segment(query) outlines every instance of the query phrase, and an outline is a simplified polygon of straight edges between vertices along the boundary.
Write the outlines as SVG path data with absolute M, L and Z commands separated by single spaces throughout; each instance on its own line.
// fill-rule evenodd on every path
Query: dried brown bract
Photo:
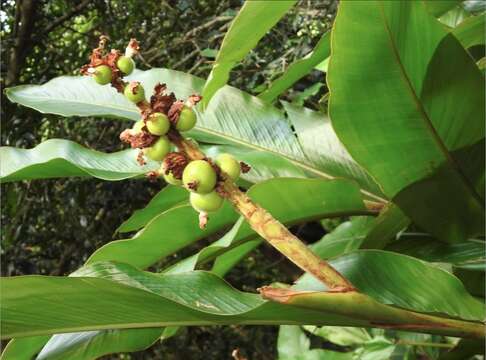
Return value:
M 179 152 L 171 152 L 165 157 L 162 166 L 163 171 L 167 176 L 170 172 L 177 179 L 182 179 L 182 174 L 185 168 L 189 161 L 183 153 Z
M 135 135 L 131 129 L 125 129 L 120 135 L 120 140 L 126 143 L 129 143 L 132 148 L 144 148 L 149 147 L 159 138 L 147 132 L 143 131 Z

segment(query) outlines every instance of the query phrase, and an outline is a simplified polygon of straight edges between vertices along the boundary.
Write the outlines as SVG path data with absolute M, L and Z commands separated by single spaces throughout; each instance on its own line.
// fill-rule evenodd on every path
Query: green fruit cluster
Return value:
M 166 169 L 174 169 L 170 163 L 178 165 L 182 160 L 177 158 L 177 153 L 172 154 L 169 161 L 168 155 L 171 149 L 171 142 L 167 136 L 172 126 L 178 131 L 184 132 L 193 129 L 197 121 L 196 113 L 189 104 L 183 106 L 175 123 L 171 123 L 166 113 L 158 112 L 152 113 L 149 117 L 135 123 L 130 132 L 132 136 L 144 136 L 148 133 L 156 137 L 152 145 L 143 149 L 143 153 L 150 159 L 156 161 L 162 161 L 167 157 L 159 172 L 167 183 L 184 187 L 190 191 L 190 203 L 195 210 L 201 213 L 207 213 L 217 211 L 222 205 L 224 200 L 215 189 L 217 184 L 219 170 L 223 178 L 228 178 L 234 181 L 240 176 L 240 164 L 230 154 L 220 154 L 215 161 L 216 167 L 207 160 L 195 160 L 188 163 L 183 156 L 181 165 L 182 179 L 179 171 L 177 178 L 172 171 Z M 123 93 L 128 100 L 136 104 L 145 102 L 145 91 L 141 83 L 133 81 L 124 86 Z M 106 65 L 98 65 L 92 75 L 98 84 L 105 85 L 114 81 L 112 69 Z M 117 67 L 124 76 L 131 74 L 136 67 L 132 57 L 120 56 L 115 63 Z M 166 162 L 167 167 L 163 168 Z

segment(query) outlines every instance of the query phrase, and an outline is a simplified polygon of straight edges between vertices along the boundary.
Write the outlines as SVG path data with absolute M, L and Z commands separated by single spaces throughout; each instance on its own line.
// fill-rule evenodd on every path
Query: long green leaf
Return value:
M 433 265 L 405 255 L 379 250 L 359 250 L 330 261 L 333 266 L 361 291 L 378 301 L 385 304 L 392 304 L 397 306 L 421 312 L 448 314 L 448 316 L 472 320 L 481 320 L 485 314 L 484 304 L 473 297 L 468 293 L 459 279 L 447 272 Z M 309 274 L 305 274 L 297 283 L 294 289 L 321 291 L 326 287 Z
M 330 105 L 331 120 L 338 136 L 355 160 L 368 170 L 381 186 L 388 197 L 392 198 L 409 217 L 442 240 L 460 241 L 483 230 L 485 214 L 481 199 L 448 150 L 457 150 L 461 146 L 471 145 L 484 137 L 484 126 L 460 116 L 471 109 L 477 109 L 476 96 L 461 104 L 467 108 L 444 113 L 439 110 L 440 106 L 447 109 L 451 96 L 463 97 L 464 89 L 481 94 L 484 90 L 482 86 L 478 87 L 480 74 L 472 60 L 462 47 L 452 44 L 450 38 L 441 44 L 446 32 L 426 11 L 421 2 L 396 1 L 370 1 L 366 3 L 341 2 L 333 33 L 331 58 L 328 77 L 331 92 Z M 434 54 L 440 43 L 445 51 L 464 66 L 465 74 L 476 74 L 466 77 L 459 86 L 456 76 L 447 82 L 448 77 L 428 66 L 434 59 L 444 65 L 450 58 L 435 58 Z M 440 83 L 448 87 L 439 89 L 436 84 Z M 358 35 L 361 39 L 359 43 L 354 42 Z M 474 121 L 480 116 L 475 114 Z M 425 30 L 427 37 L 422 36 Z
M 311 53 L 310 53 L 302 59 L 300 59 L 291 64 L 282 76 L 273 81 L 268 88 L 258 95 L 259 98 L 267 102 L 271 102 L 273 101 L 286 90 L 301 78 L 308 74 L 316 66 L 330 56 L 330 31 L 327 31 L 320 39 Z
M 209 75 L 203 91 L 203 106 L 207 106 L 209 102 L 218 89 L 222 87 L 227 83 L 231 69 L 240 61 L 255 47 L 260 40 L 280 19 L 291 7 L 295 4 L 296 0 L 261 0 L 257 1 L 249 1 L 245 2 L 232 23 L 224 38 L 220 49 L 217 55 L 211 72 Z
M 322 140 L 328 146 L 326 159 L 335 159 L 327 164 L 315 154 L 319 149 L 309 147 L 303 152 L 300 142 L 295 136 L 284 114 L 275 107 L 232 87 L 225 86 L 215 97 L 204 113 L 198 113 L 198 124 L 195 131 L 189 132 L 189 136 L 203 142 L 234 147 L 236 152 L 241 153 L 247 152 L 249 164 L 258 170 L 250 171 L 248 181 L 259 181 L 263 178 L 267 179 L 270 175 L 287 176 L 309 176 L 329 178 L 342 177 L 342 173 L 334 174 L 336 163 L 343 155 L 341 147 L 335 150 L 329 145 L 334 143 L 335 136 L 330 127 L 320 129 Z M 36 85 L 11 88 L 7 90 L 7 97 L 11 100 L 45 113 L 54 113 L 66 116 L 80 115 L 93 116 L 104 114 L 136 120 L 140 118 L 137 109 L 127 100 L 112 88 L 98 85 L 90 77 L 61 77 L 40 86 Z M 144 72 L 139 70 L 128 78 L 141 81 L 147 93 L 159 82 L 167 84 L 169 90 L 174 92 L 178 98 L 185 98 L 194 93 L 200 93 L 204 82 L 199 78 L 176 71 L 161 69 L 153 69 Z M 356 181 L 366 190 L 376 194 L 380 192 L 373 180 L 355 163 L 352 167 L 348 160 L 341 170 L 348 168 L 349 172 L 344 177 L 352 179 L 357 176 Z M 302 116 L 309 116 L 318 121 L 318 116 L 311 112 L 302 110 Z M 72 100 L 83 105 L 83 111 L 79 111 L 71 105 Z M 113 104 L 117 104 L 123 111 L 113 111 Z M 92 95 L 99 100 L 94 107 Z M 280 157 L 278 161 L 272 160 Z M 46 101 L 47 96 L 51 101 Z
M 89 149 L 71 141 L 58 139 L 52 139 L 44 142 L 32 149 L 21 149 L 10 147 L 0 147 L 0 159 L 2 163 L 0 170 L 0 181 L 4 182 L 35 179 L 76 176 L 92 176 L 100 179 L 114 181 L 140 176 L 149 171 L 158 168 L 158 163 L 149 160 L 146 166 L 141 166 L 136 162 L 137 150 L 127 150 L 109 154 Z
M 129 329 L 117 330 L 93 331 L 69 334 L 69 339 L 63 335 L 54 335 L 38 355 L 35 360 L 63 360 L 65 359 L 74 360 L 95 359 L 107 354 L 125 352 L 141 351 L 151 346 L 161 335 L 163 331 L 159 328 L 147 328 L 145 329 Z
M 472 239 L 458 244 L 445 244 L 425 234 L 405 233 L 401 235 L 399 240 L 392 243 L 387 246 L 385 250 L 397 252 L 422 259 L 431 262 L 441 262 L 450 263 L 458 267 L 476 264 L 484 270 L 486 270 L 485 241 L 477 240 Z
M 24 276 L 1 279 L 2 338 L 102 329 L 156 327 L 171 325 L 208 325 L 238 323 L 255 324 L 302 323 L 317 324 L 350 323 L 360 325 L 365 322 L 359 320 L 349 319 L 345 316 L 290 307 L 264 301 L 258 295 L 239 292 L 217 277 L 208 273 L 200 272 L 172 275 L 160 275 L 143 272 L 124 264 L 100 263 L 81 269 L 78 273 L 81 277 L 66 277 Z M 62 293 L 62 301 L 58 300 Z
M 119 232 L 128 232 L 137 230 L 141 228 L 158 215 L 167 210 L 178 205 L 181 205 L 188 202 L 188 196 L 187 192 L 183 187 L 171 186 L 166 186 L 156 195 L 149 202 L 143 209 L 137 210 L 130 216 L 130 218 L 123 222 L 117 230 Z
M 42 335 L 63 332 L 75 332 L 89 330 L 158 327 L 170 325 L 261 324 L 293 324 L 363 326 L 373 325 L 380 318 L 371 319 L 354 303 L 357 293 L 319 293 L 319 311 L 266 301 L 256 294 L 239 292 L 214 275 L 203 272 L 195 272 L 171 275 L 162 275 L 143 272 L 125 264 L 97 263 L 79 270 L 76 277 L 21 276 L 1 279 L 2 337 Z M 366 306 L 376 312 L 382 309 L 402 316 L 401 321 L 411 320 L 414 316 L 370 300 Z M 455 333 L 438 325 L 429 331 L 441 333 Z M 308 302 L 301 296 L 299 302 L 305 306 Z M 391 320 L 385 317 L 381 325 L 385 326 Z M 482 326 L 469 323 L 475 329 Z M 339 304 L 344 304 L 344 308 L 339 309 Z M 354 315 L 348 317 L 348 311 Z

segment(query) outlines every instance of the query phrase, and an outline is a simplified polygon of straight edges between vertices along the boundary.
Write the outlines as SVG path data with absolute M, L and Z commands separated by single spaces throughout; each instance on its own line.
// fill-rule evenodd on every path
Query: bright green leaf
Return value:
M 0 147 L 0 159 L 2 163 L 0 170 L 1 182 L 74 176 L 92 176 L 100 179 L 114 181 L 140 176 L 151 170 L 157 169 L 159 165 L 155 162 L 148 160 L 147 165 L 141 166 L 136 162 L 137 150 L 127 150 L 109 154 L 89 149 L 68 140 L 54 139 L 44 142 L 32 149 L 21 149 L 10 147 Z
M 203 98 L 203 106 L 207 106 L 209 102 L 218 89 L 222 87 L 227 83 L 231 69 L 247 55 L 257 44 L 260 40 L 280 19 L 295 3 L 295 0 L 276 0 L 272 1 L 264 0 L 252 1 L 245 2 L 233 21 L 224 38 L 212 69 L 202 92 Z
M 392 2 L 370 1 L 366 3 L 342 2 L 333 31 L 332 45 L 333 51 L 330 61 L 328 79 L 331 93 L 329 109 L 332 122 L 338 136 L 354 159 L 365 168 L 381 186 L 388 197 L 392 198 L 409 217 L 422 227 L 433 233 L 442 240 L 460 241 L 481 231 L 484 227 L 484 208 L 478 194 L 456 164 L 448 150 L 458 150 L 458 146 L 470 145 L 484 137 L 484 126 L 461 116 L 476 107 L 475 94 L 468 103 L 461 86 L 468 86 L 468 94 L 472 89 L 479 94 L 484 90 L 482 86 L 477 88 L 479 72 L 473 76 L 475 65 L 461 46 L 441 44 L 454 60 L 467 67 L 464 71 L 469 74 L 456 88 L 457 77 L 432 76 L 438 73 L 428 64 L 434 60 L 444 65 L 450 58 L 436 58 L 434 54 L 446 33 L 440 24 L 426 12 L 421 2 L 396 1 Z M 441 108 L 448 108 L 452 93 L 465 100 L 461 107 L 450 113 L 442 113 Z M 447 84 L 447 88 L 437 89 L 436 83 Z M 439 222 L 436 213 L 442 213 Z M 354 41 L 358 35 L 361 42 Z M 429 36 L 421 36 L 425 31 Z

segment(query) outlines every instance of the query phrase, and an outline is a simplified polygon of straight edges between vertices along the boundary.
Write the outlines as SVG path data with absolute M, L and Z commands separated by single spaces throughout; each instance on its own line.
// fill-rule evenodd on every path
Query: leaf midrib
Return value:
M 200 126 L 196 126 L 196 130 L 212 135 L 216 135 L 225 139 L 228 139 L 236 143 L 247 147 L 252 149 L 266 152 L 274 154 L 285 159 L 300 168 L 306 170 L 329 180 L 341 178 L 342 177 L 335 177 L 324 172 L 314 167 L 310 166 L 282 153 L 245 141 L 209 128 L 205 128 Z M 386 203 L 388 201 L 379 196 L 364 189 L 360 188 L 360 192 L 378 201 Z
M 417 96 L 402 62 L 394 41 L 391 30 L 387 21 L 382 3 L 378 1 L 378 5 L 385 29 L 389 40 L 388 44 L 390 45 L 393 55 L 399 68 L 399 72 L 403 78 L 406 85 L 406 88 L 410 94 L 413 101 L 414 102 L 422 120 L 432 136 L 433 139 L 440 150 L 443 154 L 452 169 L 456 172 L 470 192 L 472 196 L 482 209 L 486 208 L 481 198 L 469 180 L 462 171 L 457 163 L 453 158 L 439 135 L 433 125 L 421 102 Z

